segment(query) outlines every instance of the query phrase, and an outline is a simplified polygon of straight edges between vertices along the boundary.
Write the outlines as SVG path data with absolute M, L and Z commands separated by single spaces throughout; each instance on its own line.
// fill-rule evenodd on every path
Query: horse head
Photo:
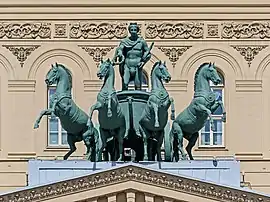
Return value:
M 160 80 L 164 80 L 167 84 L 171 79 L 171 76 L 166 65 L 166 64 L 165 60 L 163 63 L 160 61 L 158 61 L 153 67 L 151 75 L 152 77 L 154 73 Z
M 99 66 L 99 69 L 97 73 L 97 77 L 99 77 L 99 79 L 102 79 L 108 76 L 110 71 L 109 72 L 110 68 L 113 68 L 113 65 L 109 58 L 105 61 L 101 60 L 101 62 Z
M 51 85 L 56 84 L 59 79 L 59 66 L 56 62 L 54 65 L 52 63 L 51 68 L 49 71 L 46 76 L 45 82 L 48 86 Z
M 211 61 L 208 66 L 205 70 L 206 70 L 205 75 L 207 79 L 212 81 L 214 85 L 217 85 L 221 83 L 221 78 L 220 78 L 216 69 L 216 67 L 214 63 L 212 65 Z

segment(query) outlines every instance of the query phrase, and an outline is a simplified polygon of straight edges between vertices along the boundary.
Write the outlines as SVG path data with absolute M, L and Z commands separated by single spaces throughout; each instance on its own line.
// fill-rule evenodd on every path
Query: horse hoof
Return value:
M 39 127 L 39 125 L 34 125 L 34 129 L 40 128 Z
M 155 123 L 154 127 L 155 126 L 157 128 L 160 126 L 159 123 Z

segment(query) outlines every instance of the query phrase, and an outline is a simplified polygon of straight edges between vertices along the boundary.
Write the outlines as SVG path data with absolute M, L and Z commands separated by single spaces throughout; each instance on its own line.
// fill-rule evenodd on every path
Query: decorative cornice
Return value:
M 80 47 L 84 50 L 91 56 L 92 56 L 93 60 L 95 61 L 97 66 L 98 66 L 102 58 L 106 56 L 108 52 L 112 50 L 112 49 L 117 46 L 108 46 L 104 47 L 100 46 L 96 47 L 98 46 L 79 45 L 79 47 Z
M 102 86 L 102 81 L 98 80 L 85 80 L 83 81 L 84 87 L 84 91 L 87 92 L 98 92 Z
M 172 190 L 195 195 L 206 198 L 209 198 L 220 201 L 242 201 L 265 202 L 270 202 L 270 197 L 256 193 L 226 187 L 201 181 L 178 176 L 132 165 L 128 165 L 123 167 L 84 176 L 73 179 L 27 189 L 27 190 L 18 191 L 0 196 L 0 202 L 8 201 L 17 202 L 34 202 L 46 200 L 53 198 L 89 190 L 112 185 L 116 183 L 121 183 L 129 181 L 133 181 Z
M 245 57 L 244 58 L 248 63 L 249 67 L 250 66 L 252 61 L 258 53 L 262 50 L 268 46 L 266 45 L 262 45 L 250 46 L 246 46 L 236 45 L 238 46 L 233 45 L 232 47 L 239 52 L 240 52 L 241 55 Z
M 270 38 L 270 26 L 269 22 L 240 22 L 242 23 L 236 22 L 227 22 L 222 24 L 222 29 L 221 34 L 222 38 L 231 39 L 233 38 L 240 39 L 259 38 L 262 39 L 266 38 Z
M 70 29 L 69 34 L 70 38 L 75 39 L 83 38 L 86 39 L 111 39 L 115 38 L 119 39 L 124 38 L 128 35 L 128 31 L 127 28 L 128 24 L 120 22 L 121 23 L 115 23 L 105 22 L 101 23 L 87 22 L 77 22 L 73 23 L 70 23 Z
M 262 80 L 236 80 L 235 82 L 236 92 L 262 92 Z
M 4 45 L 2 46 L 8 49 L 8 50 L 12 52 L 12 54 L 16 56 L 18 61 L 20 62 L 21 66 L 22 68 L 24 64 L 24 63 L 29 55 L 35 50 L 39 47 L 41 46 L 39 45 L 23 45 L 25 46 L 17 45 Z
M 34 80 L 9 80 L 8 83 L 8 91 L 11 92 L 35 92 L 35 87 L 36 81 Z
M 178 22 L 174 23 L 170 22 L 158 23 L 152 22 L 154 23 L 150 23 L 146 24 L 145 37 L 148 39 L 153 39 L 157 38 L 164 39 L 187 39 L 191 38 L 196 39 L 203 38 L 204 29 L 203 28 L 204 24 L 203 23 L 193 22 Z
M 170 92 L 174 91 L 179 92 L 187 92 L 188 80 L 171 80 L 169 83 L 165 84 L 167 90 Z
M 165 55 L 169 57 L 169 59 L 172 63 L 173 67 L 175 67 L 176 63 L 179 59 L 180 56 L 191 47 L 193 46 L 187 46 L 173 47 L 157 46 L 159 45 L 155 46 L 162 51 Z
M 51 25 L 50 23 L 36 22 L 26 22 L 20 23 L 22 22 L 14 23 L 0 22 L 0 38 L 16 39 L 33 39 L 40 38 L 42 39 L 51 38 Z

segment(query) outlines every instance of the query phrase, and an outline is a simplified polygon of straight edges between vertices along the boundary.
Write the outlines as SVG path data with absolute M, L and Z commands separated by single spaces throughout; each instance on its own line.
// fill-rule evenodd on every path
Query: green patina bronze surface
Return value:
M 174 120 L 174 109 L 173 98 L 169 97 L 169 95 L 163 84 L 164 80 L 167 84 L 171 80 L 171 76 L 167 69 L 166 64 L 160 61 L 155 63 L 152 69 L 151 76 L 151 81 L 152 87 L 149 99 L 140 119 L 141 133 L 143 134 L 144 146 L 144 160 L 154 160 L 155 155 L 157 154 L 157 160 L 161 162 L 161 147 L 163 142 L 164 136 L 164 129 L 168 121 L 168 110 L 171 105 L 172 116 L 171 119 Z M 149 139 L 156 141 L 156 149 L 150 146 L 149 145 Z
M 98 131 L 94 128 L 92 123 L 87 126 L 88 119 L 88 115 L 84 111 L 78 107 L 72 99 L 71 91 L 72 89 L 72 76 L 70 71 L 63 65 L 55 63 L 57 64 L 53 65 L 47 74 L 45 82 L 48 86 L 56 84 L 56 92 L 50 98 L 49 108 L 42 111 L 36 121 L 34 127 L 35 129 L 39 127 L 39 123 L 44 115 L 51 115 L 53 119 L 55 116 L 59 118 L 61 122 L 62 127 L 67 131 L 67 141 L 71 150 L 64 156 L 64 160 L 68 159 L 68 158 L 76 149 L 75 143 L 83 140 L 87 148 L 87 154 L 86 152 L 87 159 L 94 161 L 96 160 L 96 152 L 98 148 Z
M 119 64 L 119 69 L 122 80 L 122 90 L 128 90 L 128 85 L 130 81 L 134 81 L 135 86 L 135 90 L 141 90 L 142 82 L 142 74 L 143 66 L 150 60 L 151 56 L 150 52 L 153 46 L 153 42 L 149 48 L 146 42 L 142 37 L 138 36 L 139 26 L 135 23 L 130 23 L 128 29 L 130 33 L 130 36 L 122 40 L 120 44 L 116 50 L 115 55 L 113 59 L 114 64 Z
M 165 149 L 171 150 L 172 155 L 167 150 L 166 155 L 166 160 L 170 161 L 172 156 L 177 162 L 179 158 L 178 150 L 181 152 L 182 159 L 187 159 L 187 156 L 183 148 L 183 138 L 187 139 L 189 142 L 186 148 L 186 150 L 189 156 L 190 160 L 194 160 L 191 151 L 197 140 L 199 134 L 198 131 L 202 129 L 205 125 L 208 118 L 210 119 L 211 130 L 214 130 L 214 127 L 212 115 L 219 106 L 221 106 L 223 113 L 223 121 L 226 122 L 226 113 L 222 101 L 217 100 L 215 93 L 211 90 L 210 86 L 209 81 L 212 81 L 215 85 L 220 84 L 221 80 L 217 72 L 215 65 L 210 63 L 203 63 L 198 69 L 195 75 L 194 84 L 194 97 L 189 106 L 183 111 L 179 114 L 173 122 L 170 134 L 171 138 L 170 146 L 165 145 Z
M 98 160 L 101 161 L 102 157 L 102 153 L 104 149 L 107 145 L 107 141 L 111 139 L 117 139 L 119 158 L 117 158 L 117 155 L 111 153 L 111 160 L 123 160 L 123 141 L 126 131 L 126 126 L 125 117 L 122 112 L 118 99 L 116 95 L 116 91 L 114 86 L 115 80 L 115 73 L 114 68 L 112 63 L 109 59 L 101 63 L 97 75 L 100 79 L 104 79 L 103 85 L 100 91 L 97 96 L 97 102 L 90 108 L 89 113 L 89 121 L 91 121 L 94 110 L 98 110 L 98 119 L 100 127 L 99 126 L 100 132 L 100 136 L 102 144 L 98 152 Z

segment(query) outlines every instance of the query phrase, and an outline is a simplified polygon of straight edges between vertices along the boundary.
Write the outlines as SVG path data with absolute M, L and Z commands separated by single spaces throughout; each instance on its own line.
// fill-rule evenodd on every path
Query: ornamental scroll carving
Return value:
M 79 22 L 77 23 L 71 23 L 70 26 L 70 38 L 77 39 L 81 38 L 88 39 L 96 39 L 101 38 L 106 39 L 112 39 L 114 38 L 119 39 L 124 38 L 128 35 L 128 31 L 127 28 L 128 24 L 126 23 L 109 23 L 105 22 L 100 24 L 87 22 Z
M 41 46 L 39 45 L 27 45 L 23 46 L 11 45 L 4 45 L 2 46 L 6 48 L 10 51 L 11 51 L 14 56 L 16 56 L 18 61 L 20 62 L 21 66 L 22 68 L 24 64 L 24 63 L 29 55 L 35 50 Z
M 13 193 L 0 196 L 0 202 L 8 201 L 17 202 L 34 202 L 47 200 L 51 198 L 59 197 L 84 191 L 112 185 L 129 181 L 134 181 L 155 186 L 161 187 L 166 189 L 173 190 L 208 198 L 211 198 L 218 201 L 242 201 L 265 202 L 269 201 L 270 197 L 255 193 L 252 193 L 247 191 L 224 187 L 218 185 L 191 179 L 174 175 L 151 170 L 135 166 L 129 165 L 129 166 L 94 174 L 89 175 L 55 183 L 39 187 L 30 188 L 24 191 L 18 191 Z
M 249 67 L 251 64 L 251 63 L 255 57 L 255 56 L 259 54 L 260 51 L 267 47 L 267 45 L 261 45 L 256 46 L 231 46 L 240 53 L 248 63 Z
M 153 39 L 157 38 L 164 39 L 187 39 L 192 38 L 196 39 L 203 38 L 204 31 L 203 27 L 204 23 L 190 22 L 181 22 L 177 23 L 165 22 L 163 23 L 152 23 L 146 24 L 146 30 L 145 37 L 149 39 Z
M 258 38 L 264 39 L 265 38 L 270 38 L 270 26 L 268 22 L 260 22 L 244 23 L 240 23 L 233 22 L 229 23 L 223 23 L 222 25 L 222 29 L 221 34 L 222 38 L 230 39 L 234 38 L 239 39 Z
M 49 23 L 38 23 L 40 22 L 34 23 L 10 23 L 0 22 L 0 38 L 17 39 L 33 39 L 40 38 L 42 39 L 51 38 L 51 24 Z
M 173 67 L 175 67 L 176 63 L 179 59 L 182 54 L 188 50 L 191 46 L 187 46 L 175 47 L 170 48 L 170 47 L 157 46 L 157 48 L 161 50 L 165 55 L 169 57 L 169 59 L 172 63 Z
M 79 47 L 80 47 L 84 50 L 91 56 L 92 56 L 93 60 L 95 61 L 97 66 L 98 66 L 102 59 L 102 58 L 106 56 L 108 52 L 112 50 L 112 49 L 117 46 L 113 46 L 103 47 L 99 46 L 99 47 L 87 46 L 79 45 Z

